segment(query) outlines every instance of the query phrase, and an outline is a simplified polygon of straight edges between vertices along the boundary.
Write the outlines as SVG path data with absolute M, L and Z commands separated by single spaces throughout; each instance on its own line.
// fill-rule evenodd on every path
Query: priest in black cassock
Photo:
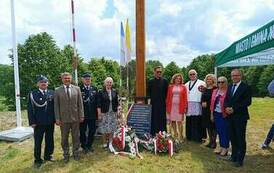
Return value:
M 150 99 L 150 104 L 152 105 L 151 124 L 151 133 L 153 136 L 160 131 L 166 131 L 166 98 L 168 87 L 168 82 L 166 79 L 162 78 L 162 66 L 158 66 L 154 68 L 154 78 L 152 79 L 148 82 L 147 95 Z

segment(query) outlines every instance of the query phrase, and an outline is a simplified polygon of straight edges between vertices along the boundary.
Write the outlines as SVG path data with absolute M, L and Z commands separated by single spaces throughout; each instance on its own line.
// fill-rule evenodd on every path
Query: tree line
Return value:
M 65 72 L 69 72 L 73 73 L 72 63 L 73 49 L 70 45 L 65 45 L 62 49 L 58 47 L 54 38 L 45 32 L 29 36 L 23 44 L 18 44 L 19 69 L 21 102 L 23 109 L 26 108 L 27 96 L 28 92 L 36 87 L 36 79 L 39 74 L 42 74 L 48 77 L 49 81 L 49 88 L 53 89 L 61 84 L 60 77 L 60 73 Z M 100 89 L 102 88 L 104 79 L 108 76 L 112 77 L 114 81 L 114 87 L 119 91 L 120 95 L 132 98 L 135 94 L 136 61 L 132 59 L 127 65 L 127 67 L 120 67 L 116 61 L 104 58 L 105 57 L 91 57 L 89 62 L 84 62 L 83 58 L 78 54 L 78 76 L 86 72 L 90 72 L 93 77 L 93 84 Z M 208 73 L 214 73 L 214 54 L 207 54 L 195 57 L 187 67 L 179 67 L 175 62 L 171 62 L 165 66 L 159 60 L 148 60 L 146 63 L 146 79 L 147 81 L 153 77 L 153 68 L 156 66 L 163 66 L 163 75 L 169 82 L 174 73 L 183 73 L 185 83 L 188 79 L 187 71 L 191 69 L 196 69 L 199 78 L 203 80 Z M 269 65 L 265 66 L 240 67 L 244 74 L 244 79 L 248 84 L 252 86 L 253 96 L 258 96 L 260 97 L 267 96 L 267 85 L 274 77 L 274 65 Z M 15 106 L 13 66 L 0 64 L 0 96 L 5 97 L 4 104 L 7 105 L 9 110 L 14 110 Z M 218 68 L 218 76 L 226 76 L 230 80 L 230 73 L 233 68 Z M 127 69 L 128 67 L 129 79 L 129 89 L 126 89 L 126 79 Z M 8 56 L 13 60 L 12 53 Z M 122 79 L 122 86 L 120 86 L 120 79 Z

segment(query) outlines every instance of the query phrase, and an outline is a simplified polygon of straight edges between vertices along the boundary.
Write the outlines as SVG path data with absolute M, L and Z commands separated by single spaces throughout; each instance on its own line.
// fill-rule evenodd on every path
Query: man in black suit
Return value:
M 91 75 L 87 73 L 86 73 L 82 75 L 82 82 L 84 84 L 80 86 L 81 91 L 83 100 L 84 112 L 84 120 L 80 125 L 80 138 L 81 146 L 85 153 L 92 152 L 94 150 L 92 145 L 94 140 L 94 135 L 96 131 L 97 108 L 97 96 L 98 92 L 96 87 L 91 84 Z
M 252 95 L 251 88 L 245 83 L 241 81 L 242 77 L 242 72 L 238 69 L 234 69 L 231 73 L 231 77 L 233 84 L 229 85 L 227 93 L 224 104 L 225 111 L 228 115 L 229 125 L 229 129 L 230 137 L 232 148 L 232 154 L 230 159 L 236 167 L 242 166 L 246 151 L 246 130 L 247 120 L 249 119 L 248 106 L 250 106 L 252 101 L 251 97 Z
M 53 138 L 55 120 L 54 113 L 53 90 L 47 89 L 48 85 L 48 79 L 44 76 L 39 76 L 37 82 L 38 89 L 35 90 L 29 93 L 28 106 L 28 113 L 29 125 L 33 127 L 34 131 L 34 167 L 39 168 L 43 162 L 41 158 L 41 146 L 43 139 L 44 134 L 45 136 L 45 142 L 44 161 L 53 161 L 52 156 L 54 149 L 54 136 Z

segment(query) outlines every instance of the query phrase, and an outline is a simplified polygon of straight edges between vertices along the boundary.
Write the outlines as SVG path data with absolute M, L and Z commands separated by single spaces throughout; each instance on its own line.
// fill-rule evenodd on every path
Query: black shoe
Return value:
M 43 163 L 43 162 L 42 158 L 41 160 L 35 160 L 34 163 L 34 168 L 38 168 L 37 169 L 41 167 Z
M 63 161 L 64 159 L 64 163 L 68 163 L 69 161 L 69 157 L 64 157 Z
M 34 163 L 34 168 L 39 169 L 42 165 L 42 163 Z
M 89 147 L 91 148 L 88 148 L 89 153 L 90 152 L 94 152 L 94 148 L 93 147 Z
M 243 165 L 243 163 L 237 162 L 235 162 L 234 165 L 236 167 L 242 167 Z
M 225 160 L 228 161 L 233 162 L 237 162 L 235 161 L 237 160 L 231 157 L 229 157 Z
M 269 146 L 263 143 L 261 146 L 261 149 L 267 149 Z
M 217 146 L 215 142 L 215 144 L 213 143 L 210 147 L 210 148 L 215 149 L 216 149 Z
M 44 161 L 49 162 L 54 162 L 56 161 L 52 158 L 54 157 L 49 156 L 51 157 L 46 157 L 45 156 Z
M 87 149 L 83 149 L 83 154 L 88 154 L 89 152 L 89 150 Z
M 209 142 L 206 146 L 206 147 L 211 148 L 212 144 L 210 143 Z

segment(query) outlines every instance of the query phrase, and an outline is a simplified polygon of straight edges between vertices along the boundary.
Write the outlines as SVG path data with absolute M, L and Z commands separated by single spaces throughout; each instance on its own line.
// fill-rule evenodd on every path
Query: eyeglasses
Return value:
M 194 73 L 188 75 L 192 76 L 197 75 Z
M 49 82 L 43 81 L 39 81 L 39 83 L 47 83 Z
M 163 72 L 161 71 L 156 71 L 156 73 L 161 74 Z
M 222 83 L 222 84 L 226 82 L 224 81 L 220 81 L 216 82 L 219 84 Z

